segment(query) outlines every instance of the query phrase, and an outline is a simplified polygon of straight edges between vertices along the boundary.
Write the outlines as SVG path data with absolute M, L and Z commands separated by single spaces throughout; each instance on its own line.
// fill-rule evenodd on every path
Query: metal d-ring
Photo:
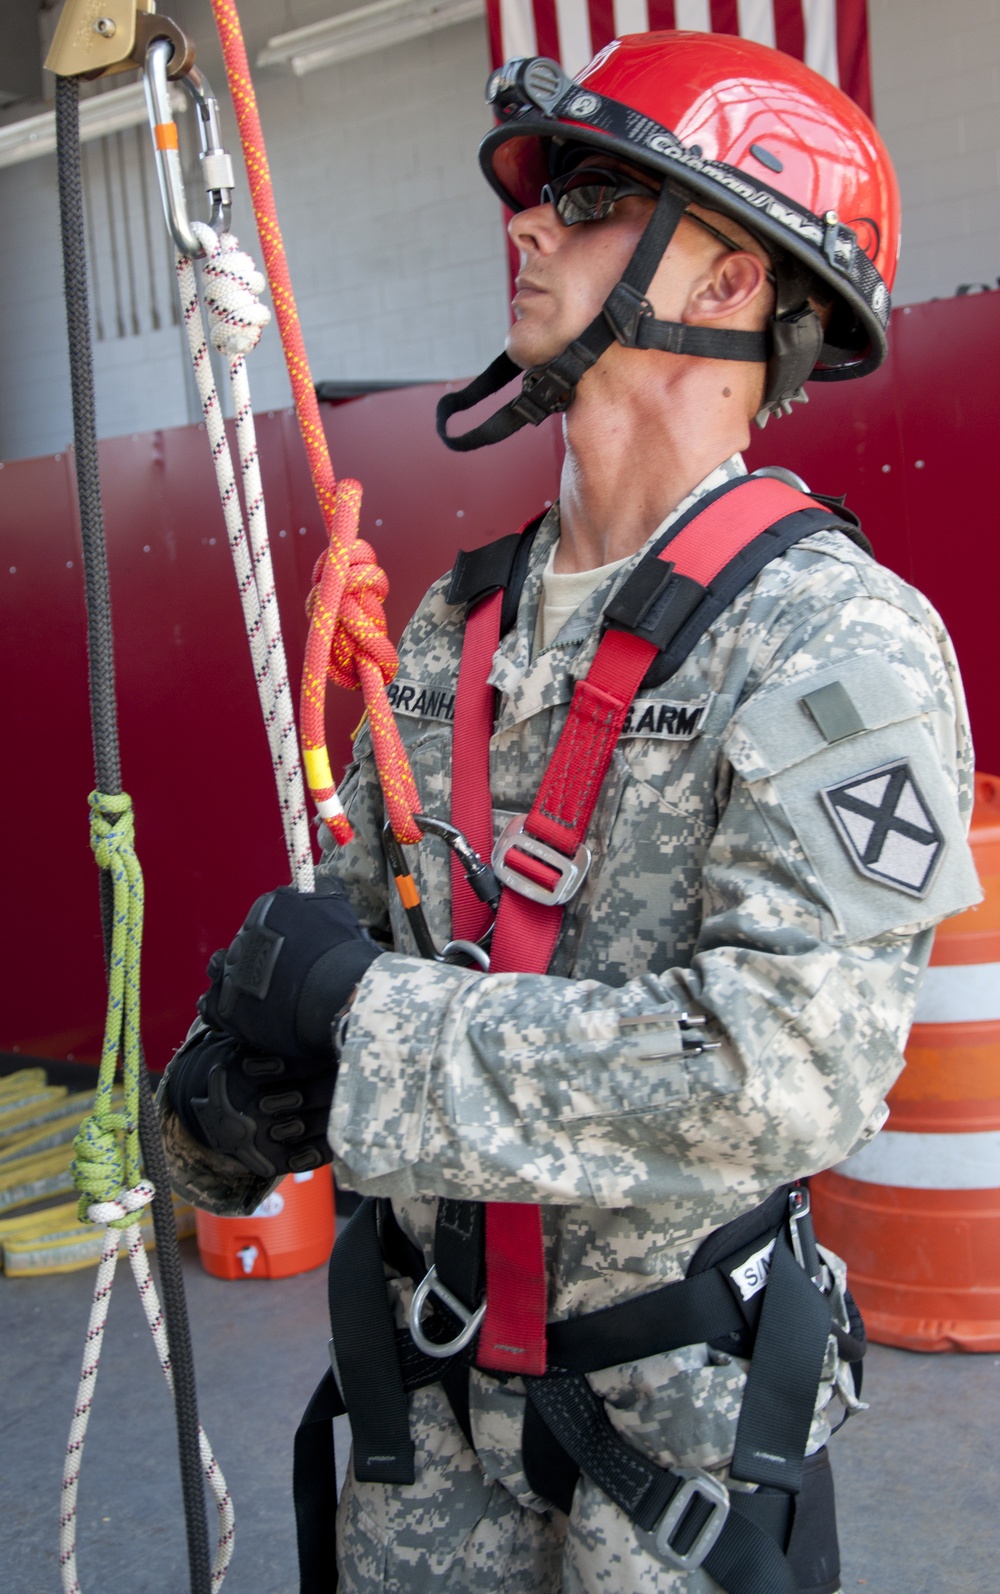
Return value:
M 486 1310 L 486 1301 L 473 1313 L 438 1279 L 436 1265 L 432 1265 L 414 1292 L 409 1312 L 409 1329 L 413 1341 L 423 1353 L 433 1358 L 444 1359 L 456 1355 L 468 1345 L 478 1331 Z M 433 1342 L 424 1335 L 421 1324 L 424 1305 L 432 1293 L 464 1324 L 459 1333 L 453 1340 L 443 1343 Z

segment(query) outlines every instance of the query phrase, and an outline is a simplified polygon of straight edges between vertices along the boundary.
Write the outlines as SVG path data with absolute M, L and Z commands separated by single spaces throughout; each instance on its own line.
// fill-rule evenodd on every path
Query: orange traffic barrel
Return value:
M 983 903 L 939 925 L 906 1050 L 906 1067 L 889 1096 L 887 1126 L 854 1157 L 810 1181 L 817 1236 L 847 1261 L 852 1288 L 873 1341 L 923 1351 L 1000 1351 L 1000 778 L 977 774 L 970 842 L 985 895 Z
M 285 1177 L 249 1217 L 219 1217 L 200 1210 L 196 1212 L 197 1240 L 202 1263 L 208 1273 L 226 1279 L 290 1276 L 316 1268 L 328 1262 L 334 1239 L 335 1219 L 332 1173 L 329 1164 L 318 1169 Z

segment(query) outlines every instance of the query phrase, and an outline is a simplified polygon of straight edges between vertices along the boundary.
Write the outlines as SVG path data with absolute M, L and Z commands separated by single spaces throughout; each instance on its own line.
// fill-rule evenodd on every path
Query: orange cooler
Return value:
M 250 1216 L 237 1218 L 221 1217 L 198 1210 L 196 1214 L 197 1241 L 202 1264 L 208 1273 L 225 1279 L 285 1277 L 314 1269 L 328 1262 L 335 1235 L 335 1215 L 332 1170 L 328 1164 L 319 1169 L 286 1177 Z

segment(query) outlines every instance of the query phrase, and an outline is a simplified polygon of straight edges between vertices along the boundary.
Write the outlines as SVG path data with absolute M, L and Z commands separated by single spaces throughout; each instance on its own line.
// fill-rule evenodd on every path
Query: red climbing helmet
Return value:
M 851 99 L 807 66 L 782 52 L 735 36 L 672 31 L 630 35 L 610 43 L 572 83 L 555 62 L 540 59 L 510 63 L 493 73 L 486 92 L 501 122 L 482 142 L 480 157 L 486 177 L 508 205 L 518 210 L 536 203 L 563 140 L 611 152 L 681 183 L 700 203 L 733 217 L 772 251 L 786 252 L 805 264 L 835 296 L 836 308 L 817 376 L 856 376 L 876 368 L 885 357 L 885 334 L 899 245 L 900 198 L 890 157 L 875 127 Z
M 492 73 L 486 91 L 499 123 L 480 144 L 480 161 L 489 182 L 507 205 L 518 211 L 539 203 L 542 188 L 579 162 L 581 145 L 645 168 L 662 179 L 658 207 L 640 247 L 593 325 L 548 366 L 524 375 L 521 395 L 465 437 L 448 436 L 446 420 L 520 374 L 503 355 L 465 391 L 441 401 L 438 432 L 451 448 L 478 447 L 568 406 L 577 380 L 610 342 L 717 358 L 767 360 L 767 374 L 761 420 L 786 408 L 808 378 L 834 380 L 867 374 L 883 362 L 899 239 L 899 196 L 890 157 L 872 123 L 847 96 L 801 62 L 766 46 L 729 35 L 670 31 L 629 35 L 610 43 L 574 81 L 550 58 L 515 59 Z M 731 217 L 760 241 L 772 259 L 776 289 L 774 310 L 764 334 L 697 328 L 655 319 L 645 293 L 683 207 L 691 201 Z M 814 305 L 831 305 L 825 327 Z

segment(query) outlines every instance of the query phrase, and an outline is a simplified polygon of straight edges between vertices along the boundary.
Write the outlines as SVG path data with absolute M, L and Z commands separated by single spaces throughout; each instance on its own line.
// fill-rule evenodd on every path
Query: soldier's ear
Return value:
M 748 249 L 732 252 L 720 252 L 692 283 L 682 319 L 689 323 L 718 323 L 740 317 L 745 321 L 747 312 L 753 311 L 754 325 L 764 325 L 773 308 L 773 292 L 765 264 Z

